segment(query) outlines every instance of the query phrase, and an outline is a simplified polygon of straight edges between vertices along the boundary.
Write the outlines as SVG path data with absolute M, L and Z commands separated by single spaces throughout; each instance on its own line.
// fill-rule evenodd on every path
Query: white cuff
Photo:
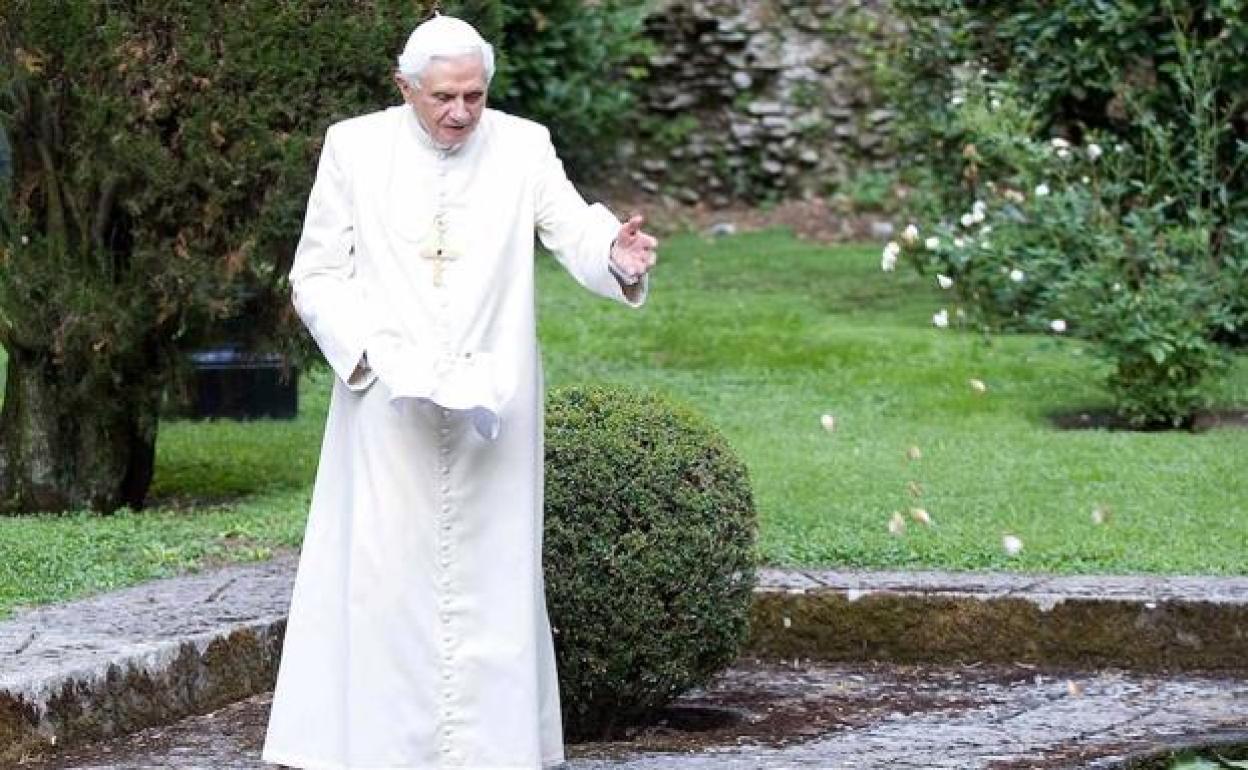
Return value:
M 624 285 L 629 286 L 633 286 L 641 281 L 642 276 L 632 274 L 626 271 L 617 264 L 613 258 L 608 257 L 608 266 L 611 273 Z

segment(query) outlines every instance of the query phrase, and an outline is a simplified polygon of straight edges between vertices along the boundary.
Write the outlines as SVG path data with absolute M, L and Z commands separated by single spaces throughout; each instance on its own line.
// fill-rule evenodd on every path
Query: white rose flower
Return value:
M 1035 196 L 1042 197 L 1047 196 L 1051 193 L 1049 186 L 1044 183 L 1040 183 L 1035 189 Z
M 908 244 L 913 244 L 918 240 L 919 232 L 917 226 L 912 223 L 907 226 L 903 231 L 901 236 L 903 241 Z
M 936 277 L 939 287 L 946 290 L 951 288 L 954 284 L 953 279 L 948 276 L 941 274 L 937 274 Z
M 898 257 L 900 253 L 900 246 L 896 242 L 890 241 L 885 247 L 882 254 L 881 265 L 881 269 L 885 272 L 891 272 L 895 270 Z
M 1090 161 L 1096 161 L 1103 153 L 1103 149 L 1098 144 L 1090 143 L 1086 148 L 1086 153 Z
M 1084 185 L 1088 185 L 1091 181 L 1089 177 L 1085 175 L 1081 177 L 1081 181 Z
M 1023 543 L 1019 537 L 1012 535 L 1005 535 L 1002 539 L 1002 546 L 1008 556 L 1017 556 L 1023 549 Z
M 981 249 L 986 250 L 991 250 L 992 247 L 990 242 L 986 239 L 982 241 L 981 240 L 980 245 Z
M 993 229 L 991 225 L 985 225 L 979 229 L 979 233 L 981 236 L 985 236 L 991 233 Z
M 963 227 L 968 228 L 975 224 L 975 215 L 972 213 L 966 213 L 960 216 L 960 221 Z
M 950 102 L 951 106 L 958 107 L 962 105 L 965 101 L 963 96 L 959 94 L 955 94 L 955 95 L 951 97 Z
M 1051 141 L 1052 148 L 1056 150 L 1064 150 L 1070 147 L 1069 141 L 1061 137 L 1054 137 Z
M 986 216 L 984 209 L 977 209 L 972 212 L 972 222 L 976 224 L 981 223 L 985 220 Z
M 998 98 L 993 98 L 990 102 L 990 106 L 992 110 L 998 110 L 1001 106 L 1001 100 Z
M 942 309 L 932 316 L 932 323 L 938 328 L 947 328 L 949 323 L 949 317 L 947 309 Z
M 987 208 L 987 204 L 982 200 L 976 200 L 972 207 L 972 212 L 986 212 Z
M 1025 273 L 1021 269 L 1015 268 L 1009 272 L 1009 279 L 1016 283 L 1022 283 L 1025 279 Z
M 1057 157 L 1062 160 L 1066 160 L 1070 159 L 1071 155 L 1070 150 L 1063 148 L 1056 150 Z
M 1065 320 L 1060 318 L 1058 319 L 1053 319 L 1049 325 L 1052 331 L 1059 334 L 1064 333 L 1067 329 L 1067 324 Z
M 929 251 L 937 251 L 940 247 L 940 242 L 939 238 L 935 236 L 931 236 L 926 239 L 925 246 Z
M 953 241 L 954 246 L 960 249 L 965 246 L 965 240 L 960 237 L 956 237 Z
M 26 246 L 24 245 L 29 245 L 29 240 L 28 236 L 24 235 L 22 235 L 20 239 L 20 241 L 21 245 Z

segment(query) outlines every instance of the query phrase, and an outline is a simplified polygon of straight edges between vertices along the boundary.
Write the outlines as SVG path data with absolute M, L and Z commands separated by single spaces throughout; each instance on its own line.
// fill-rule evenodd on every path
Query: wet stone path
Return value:
M 782 768 L 1108 768 L 1128 766 L 1127 758 L 1176 746 L 1212 741 L 1248 743 L 1248 681 L 1218 676 L 1151 676 L 1120 672 L 1066 672 L 1023 666 L 927 666 L 746 662 L 723 674 L 710 687 L 681 699 L 663 724 L 634 732 L 618 742 L 571 745 L 566 770 L 775 770 Z M 23 770 L 258 770 L 269 696 L 262 695 L 209 714 L 37 762 L 22 763 Z

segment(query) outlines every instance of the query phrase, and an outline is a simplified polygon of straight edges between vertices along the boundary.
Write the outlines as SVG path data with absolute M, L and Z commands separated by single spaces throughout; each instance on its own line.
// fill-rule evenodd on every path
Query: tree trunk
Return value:
M 159 375 L 154 371 L 117 379 L 82 379 L 66 373 L 70 370 L 53 362 L 48 352 L 10 349 L 3 407 L 0 411 L 0 514 L 88 509 L 110 513 L 121 507 L 141 508 L 152 478 L 161 391 Z

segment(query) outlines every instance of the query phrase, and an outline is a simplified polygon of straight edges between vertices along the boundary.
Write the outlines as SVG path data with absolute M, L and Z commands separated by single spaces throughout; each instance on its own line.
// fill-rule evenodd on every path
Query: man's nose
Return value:
M 469 116 L 469 112 L 465 100 L 460 98 L 453 101 L 450 116 L 453 120 L 460 121 L 466 120 Z

